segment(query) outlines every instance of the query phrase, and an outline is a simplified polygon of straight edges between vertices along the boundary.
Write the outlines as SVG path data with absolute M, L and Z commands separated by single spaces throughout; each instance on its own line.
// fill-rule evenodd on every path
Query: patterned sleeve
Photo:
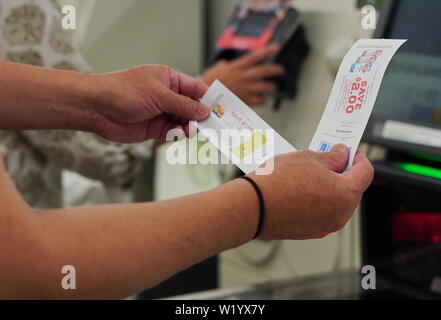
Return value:
M 135 150 L 135 146 L 119 144 L 109 142 L 97 136 L 88 133 L 69 131 L 33 131 L 22 133 L 33 146 L 38 148 L 41 153 L 53 163 L 62 168 L 76 172 L 86 177 L 104 182 L 107 186 L 125 186 L 131 184 L 136 178 L 142 167 L 143 160 L 142 156 L 146 158 L 150 156 L 151 142 L 146 142 L 136 146 L 138 148 L 144 149 L 145 153 L 140 156 Z
M 83 72 L 89 72 L 90 68 L 82 56 L 75 48 L 75 34 L 69 30 L 64 30 L 61 26 L 61 13 L 54 0 L 0 0 L 0 57 L 5 60 L 58 69 L 65 69 Z M 109 185 L 119 186 L 128 184 L 134 180 L 144 159 L 140 159 L 138 150 L 143 150 L 142 157 L 150 157 L 152 142 L 136 145 L 125 145 L 107 142 L 95 135 L 81 132 L 51 131 L 28 131 L 20 133 L 29 143 L 51 162 L 62 168 L 71 170 L 90 178 L 100 180 Z

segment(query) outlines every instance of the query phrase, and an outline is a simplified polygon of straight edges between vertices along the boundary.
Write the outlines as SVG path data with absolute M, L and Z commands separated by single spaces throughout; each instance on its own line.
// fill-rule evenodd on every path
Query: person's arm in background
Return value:
M 52 130 L 53 131 L 28 131 L 14 132 L 20 139 L 18 148 L 14 148 L 14 152 L 19 152 L 25 143 L 34 152 L 29 156 L 44 157 L 52 165 L 58 168 L 70 170 L 89 178 L 101 181 L 107 186 L 116 187 L 125 187 L 131 185 L 139 174 L 145 160 L 151 157 L 154 140 L 135 145 L 119 144 L 105 140 L 93 134 L 84 132 Z M 7 5 L 6 12 L 1 15 L 0 24 L 3 28 L 22 27 L 14 25 L 14 19 L 7 19 L 15 12 L 23 11 L 23 4 L 27 4 L 33 11 L 44 13 L 44 29 L 51 31 L 41 34 L 43 45 L 37 47 L 25 37 L 21 39 L 22 44 L 20 49 L 32 52 L 42 59 L 32 60 L 28 54 L 12 54 L 17 51 L 16 46 L 7 39 L 7 35 L 0 33 L 1 60 L 37 65 L 54 69 L 67 69 L 89 74 L 92 70 L 78 48 L 75 30 L 63 30 L 61 8 L 55 1 L 45 0 L 33 1 L 29 0 L 18 2 L 10 0 L 4 0 L 0 2 Z M 13 178 L 15 182 L 24 180 L 23 176 L 27 175 L 31 172 L 25 170 L 13 172 Z M 11 150 L 7 150 L 5 157 L 6 167 L 10 168 L 10 161 L 14 161 L 15 156 L 11 154 Z M 39 23 L 34 26 L 29 23 L 28 31 L 38 33 Z M 50 187 L 54 184 L 46 178 L 46 182 Z M 19 183 L 20 189 L 27 188 Z M 55 35 L 58 41 L 53 41 Z M 45 173 L 43 168 L 41 175 Z
M 0 202 L 2 206 L 0 219 L 0 298 L 123 298 L 155 285 L 183 269 L 227 249 L 234 248 L 251 240 L 257 228 L 258 212 L 258 198 L 252 186 L 244 180 L 236 180 L 210 191 L 182 198 L 160 202 L 142 204 L 89 207 L 57 211 L 35 211 L 25 205 L 1 168 L 0 170 Z M 346 166 L 348 154 L 346 148 L 340 145 L 329 153 L 321 154 L 306 151 L 280 156 L 275 159 L 275 171 L 269 176 L 252 176 L 262 189 L 266 205 L 266 219 L 261 239 L 297 239 L 316 238 L 341 229 L 350 218 L 364 191 L 372 181 L 372 167 L 363 153 L 357 153 L 353 168 L 342 174 L 338 173 Z M 63 265 L 73 265 L 76 269 L 77 290 L 62 290 L 61 281 L 64 276 L 61 272 Z
M 130 144 L 121 144 L 108 141 L 88 132 L 68 131 L 45 131 L 23 131 L 21 133 L 29 143 L 57 167 L 75 172 L 85 177 L 103 182 L 106 186 L 117 187 L 123 187 L 130 186 L 139 174 L 145 160 L 151 157 L 153 150 L 154 141 L 152 140 L 134 145 Z M 143 152 L 135 153 L 136 149 Z
M 202 76 L 201 80 L 210 86 L 217 78 L 247 104 L 251 106 L 259 106 L 265 103 L 267 99 L 267 95 L 274 92 L 276 88 L 275 84 L 267 79 L 283 75 L 284 71 L 282 66 L 272 63 L 268 63 L 267 60 L 274 57 L 278 52 L 280 48 L 276 45 L 271 45 L 262 49 L 252 52 L 232 61 L 228 61 L 222 60 L 207 69 Z

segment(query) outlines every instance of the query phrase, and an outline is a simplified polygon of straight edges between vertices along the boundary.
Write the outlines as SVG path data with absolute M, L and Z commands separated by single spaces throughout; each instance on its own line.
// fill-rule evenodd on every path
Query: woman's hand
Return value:
M 178 72 L 166 66 L 154 65 L 147 65 L 120 72 L 106 74 L 97 76 L 98 84 L 106 89 L 104 103 L 95 108 L 95 113 L 92 130 L 105 138 L 121 142 L 136 142 L 151 139 L 164 139 L 168 131 L 174 129 L 183 129 L 188 136 L 189 130 L 189 121 L 201 121 L 208 117 L 210 109 L 198 101 L 205 93 L 208 87 L 199 80 Z
M 265 201 L 267 213 L 263 231 L 261 235 L 261 239 L 292 239 L 297 240 L 321 238 L 328 234 L 341 230 L 349 220 L 360 201 L 363 193 L 373 180 L 373 169 L 365 154 L 359 151 L 355 158 L 353 167 L 342 173 L 347 164 L 348 156 L 347 148 L 343 145 L 337 145 L 331 152 L 318 154 L 310 151 L 303 151 L 279 156 L 275 158 L 275 169 L 271 175 L 250 175 L 261 188 Z
M 207 85 L 210 85 L 217 79 L 232 91 L 247 104 L 251 106 L 258 106 L 264 104 L 268 93 L 273 93 L 276 89 L 274 83 L 267 80 L 269 78 L 279 76 L 284 74 L 284 68 L 278 65 L 271 63 L 265 63 L 266 60 L 276 55 L 279 50 L 278 45 L 272 45 L 265 48 L 248 54 L 236 60 L 229 62 L 222 60 L 206 70 L 202 78 Z

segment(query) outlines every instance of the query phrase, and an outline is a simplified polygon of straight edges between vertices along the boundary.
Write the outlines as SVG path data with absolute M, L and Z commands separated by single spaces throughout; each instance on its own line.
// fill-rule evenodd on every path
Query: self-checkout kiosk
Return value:
M 362 204 L 362 260 L 364 265 L 373 265 L 376 269 L 377 278 L 388 288 L 373 294 L 368 294 L 367 298 L 441 298 L 441 43 L 438 32 L 441 28 L 441 21 L 438 16 L 441 11 L 441 2 L 436 0 L 419 1 L 406 0 L 382 1 L 381 20 L 375 37 L 383 38 L 410 39 L 396 55 L 387 71 L 370 121 L 363 140 L 370 143 L 371 147 L 380 146 L 386 150 L 384 160 L 374 162 L 375 172 L 374 182 L 365 194 Z

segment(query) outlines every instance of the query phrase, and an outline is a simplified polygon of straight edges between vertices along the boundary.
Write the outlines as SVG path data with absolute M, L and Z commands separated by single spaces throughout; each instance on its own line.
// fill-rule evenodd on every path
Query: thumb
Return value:
M 337 144 L 328 152 L 319 154 L 318 157 L 319 161 L 328 169 L 335 172 L 340 173 L 344 170 L 348 163 L 349 151 L 344 144 Z
M 175 93 L 171 91 L 166 92 L 160 100 L 161 106 L 161 111 L 178 117 L 186 121 L 201 121 L 206 119 L 209 115 L 210 110 L 208 107 L 201 103 L 188 97 Z
M 245 55 L 240 58 L 236 60 L 234 64 L 239 67 L 250 67 L 265 61 L 266 60 L 276 55 L 280 49 L 278 45 L 277 44 L 273 44 L 264 48 L 257 50 Z

